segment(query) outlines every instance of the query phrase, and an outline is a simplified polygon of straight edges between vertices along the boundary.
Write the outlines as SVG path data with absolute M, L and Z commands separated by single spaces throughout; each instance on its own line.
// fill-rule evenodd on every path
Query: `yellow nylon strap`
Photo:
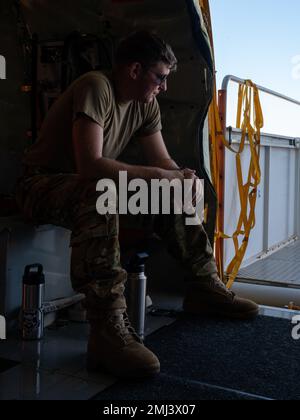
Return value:
M 240 144 L 238 150 L 235 150 L 224 137 L 217 104 L 216 95 L 216 91 L 210 109 L 209 116 L 212 156 L 212 170 L 214 185 L 218 195 L 220 188 L 220 179 L 217 149 L 221 141 L 225 147 L 236 155 L 236 170 L 239 194 L 240 214 L 236 229 L 232 236 L 227 235 L 220 231 L 218 221 L 216 228 L 216 240 L 223 239 L 232 239 L 235 247 L 235 255 L 224 273 L 223 265 L 223 261 L 217 261 L 220 272 L 220 276 L 224 279 L 226 274 L 228 278 L 227 287 L 229 288 L 233 285 L 247 250 L 251 230 L 255 227 L 255 212 L 257 196 L 257 190 L 261 181 L 260 158 L 260 131 L 263 126 L 264 120 L 257 87 L 250 80 L 246 82 L 246 85 L 239 85 L 236 126 L 242 131 Z M 249 143 L 251 158 L 248 172 L 247 181 L 244 185 L 241 158 L 244 152 L 247 138 Z

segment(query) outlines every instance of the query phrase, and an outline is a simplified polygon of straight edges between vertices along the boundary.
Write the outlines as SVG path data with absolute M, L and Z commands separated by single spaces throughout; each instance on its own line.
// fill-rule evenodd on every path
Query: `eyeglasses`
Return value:
M 158 74 L 155 72 L 151 70 L 148 71 L 150 72 L 156 76 L 157 80 L 156 82 L 158 86 L 160 86 L 167 80 L 168 76 L 168 74 L 164 75 L 160 74 Z

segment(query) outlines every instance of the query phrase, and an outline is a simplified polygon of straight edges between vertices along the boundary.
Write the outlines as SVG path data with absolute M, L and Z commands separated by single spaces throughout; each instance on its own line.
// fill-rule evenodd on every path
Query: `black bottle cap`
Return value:
M 38 285 L 45 284 L 45 277 L 43 273 L 43 266 L 40 264 L 32 264 L 34 265 L 29 265 L 25 267 L 25 270 L 23 278 L 23 284 L 30 285 Z
M 144 273 L 145 269 L 145 263 L 149 256 L 147 253 L 139 253 L 132 257 L 126 267 L 128 273 L 133 273 L 135 274 Z

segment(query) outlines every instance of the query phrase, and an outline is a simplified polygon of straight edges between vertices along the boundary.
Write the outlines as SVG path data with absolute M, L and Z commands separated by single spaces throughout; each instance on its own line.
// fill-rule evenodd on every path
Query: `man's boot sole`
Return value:
M 202 310 L 198 308 L 194 311 L 190 310 L 187 308 L 183 307 L 184 312 L 191 315 L 208 316 L 223 317 L 228 319 L 241 320 L 252 320 L 256 318 L 259 314 L 259 308 L 251 311 L 246 312 L 236 313 L 224 312 L 216 310 L 208 309 L 203 308 Z
M 123 372 L 123 373 L 118 370 L 119 371 L 110 370 L 105 366 L 99 363 L 96 363 L 88 359 L 87 360 L 86 365 L 86 369 L 90 372 L 102 372 L 119 378 L 126 379 L 124 378 L 131 379 L 141 379 L 145 378 L 145 379 L 153 377 L 159 374 L 160 372 L 160 366 L 155 365 L 146 369 L 141 370 L 141 369 L 128 372 Z

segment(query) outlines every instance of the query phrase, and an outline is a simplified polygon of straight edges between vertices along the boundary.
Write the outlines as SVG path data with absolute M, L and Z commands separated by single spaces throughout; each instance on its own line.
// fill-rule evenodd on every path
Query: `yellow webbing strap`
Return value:
M 233 285 L 246 252 L 251 231 L 255 225 L 255 211 L 257 195 L 257 189 L 261 181 L 260 160 L 260 135 L 263 124 L 263 117 L 258 90 L 255 84 L 248 80 L 245 85 L 240 85 L 237 112 L 237 128 L 241 129 L 241 141 L 238 150 L 235 150 L 224 137 L 217 104 L 216 95 L 211 106 L 209 114 L 211 137 L 213 178 L 218 195 L 220 187 L 220 176 L 219 169 L 217 148 L 221 141 L 226 148 L 236 154 L 236 166 L 239 194 L 240 206 L 241 210 L 236 230 L 231 237 L 227 235 L 219 229 L 219 225 L 217 222 L 216 231 L 216 241 L 220 238 L 227 239 L 232 238 L 235 246 L 235 255 L 224 273 L 223 262 L 219 259 L 217 262 L 219 267 L 221 278 L 224 279 L 224 274 L 228 277 L 227 287 L 229 288 Z M 244 183 L 242 168 L 241 157 L 244 151 L 247 138 L 248 139 L 251 153 L 251 159 L 246 183 Z M 239 242 L 240 236 L 243 236 L 241 246 Z

